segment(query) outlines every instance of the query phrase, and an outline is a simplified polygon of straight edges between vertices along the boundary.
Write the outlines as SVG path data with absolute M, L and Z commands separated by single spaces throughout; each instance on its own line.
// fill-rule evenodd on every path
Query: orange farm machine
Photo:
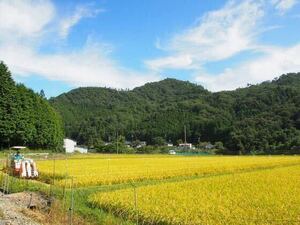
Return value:
M 13 156 L 10 160 L 10 172 L 12 176 L 23 178 L 36 178 L 38 177 L 38 173 L 37 169 L 36 164 L 33 159 L 27 159 L 25 158 L 15 159 Z
M 6 172 L 11 175 L 16 177 L 32 179 L 37 178 L 39 174 L 37 169 L 36 164 L 33 159 L 28 158 L 24 158 L 20 153 L 19 150 L 26 148 L 27 147 L 19 146 L 15 146 L 11 148 L 18 151 L 14 154 L 12 154 L 8 155 L 6 166 Z

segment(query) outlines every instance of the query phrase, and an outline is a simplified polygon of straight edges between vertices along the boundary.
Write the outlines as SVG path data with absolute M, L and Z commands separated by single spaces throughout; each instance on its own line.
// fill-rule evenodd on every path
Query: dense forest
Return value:
M 12 79 L 11 74 L 6 65 L 2 62 L 0 62 L 0 149 L 11 147 L 13 145 L 24 145 L 33 148 L 46 148 L 56 150 L 61 149 L 64 135 L 62 123 L 60 116 L 51 106 L 48 101 L 44 98 L 43 93 L 37 94 L 32 91 L 21 84 L 16 84 Z
M 168 142 L 177 143 L 182 142 L 185 125 L 187 132 L 187 140 L 196 145 L 205 142 L 215 143 L 225 146 L 221 153 L 228 154 L 291 154 L 300 153 L 300 73 L 283 75 L 279 78 L 256 85 L 250 85 L 246 88 L 241 88 L 234 91 L 225 91 L 214 93 L 207 91 L 201 86 L 188 82 L 171 79 L 166 79 L 159 82 L 149 83 L 129 91 L 95 87 L 79 88 L 51 99 L 50 102 L 63 117 L 66 135 L 85 145 L 94 146 L 100 143 L 113 141 L 118 133 L 130 141 L 136 141 L 141 140 L 153 145 Z

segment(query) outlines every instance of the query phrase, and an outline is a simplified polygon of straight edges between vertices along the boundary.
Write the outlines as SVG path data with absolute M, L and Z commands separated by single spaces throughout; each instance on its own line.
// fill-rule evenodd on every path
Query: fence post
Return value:
M 1 173 L 1 189 L 3 192 L 3 188 L 4 180 L 4 165 Z M 3 194 L 3 193 L 2 191 L 2 196 Z
M 134 198 L 134 205 L 136 216 L 136 223 L 137 225 L 139 224 L 139 220 L 138 209 L 137 194 L 136 185 L 132 182 L 131 181 L 132 188 L 133 186 Z
M 6 175 L 5 171 L 6 173 L 5 169 L 6 169 L 5 165 L 5 161 L 4 159 L 3 163 L 1 177 L 2 184 L 1 185 L 2 193 L 2 197 L 5 193 L 5 186 L 6 179 Z
M 74 193 L 73 182 L 73 178 L 72 176 L 71 183 L 71 201 L 69 211 L 69 224 L 72 225 L 73 223 L 73 218 L 74 202 Z
M 137 223 L 136 221 L 137 225 L 139 224 L 139 217 L 137 205 L 137 194 L 136 187 L 134 187 L 135 199 L 135 205 L 136 215 L 137 219 L 136 217 Z
M 55 182 L 55 178 L 56 168 L 56 162 L 54 157 L 53 162 L 53 178 L 52 183 L 54 189 Z M 52 191 L 53 193 L 53 190 Z
M 9 192 L 9 174 L 11 171 L 11 169 L 9 163 L 9 154 L 7 155 L 6 168 L 6 180 L 4 189 L 4 193 L 8 194 Z
M 53 197 L 53 192 L 55 191 L 53 191 L 55 183 L 55 158 L 53 158 L 53 168 L 52 177 L 52 181 L 50 181 L 49 191 L 49 195 L 51 203 L 52 203 Z
M 4 191 L 5 194 L 8 194 L 9 186 L 9 176 L 10 175 L 6 174 L 6 178 L 5 182 Z
M 109 174 L 109 159 L 107 159 L 107 174 Z

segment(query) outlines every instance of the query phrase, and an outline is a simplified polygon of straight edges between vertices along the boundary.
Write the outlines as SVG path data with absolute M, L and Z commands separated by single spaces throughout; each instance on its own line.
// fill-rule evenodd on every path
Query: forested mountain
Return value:
M 201 86 L 187 82 L 171 79 L 166 79 L 162 81 L 147 84 L 129 91 L 122 91 L 106 88 L 79 88 L 54 98 L 50 99 L 51 104 L 59 111 L 63 118 L 67 135 L 82 144 L 92 145 L 102 140 L 111 141 L 115 136 L 117 132 L 125 136 L 127 140 L 143 140 L 155 145 L 156 140 L 162 139 L 175 143 L 183 139 L 183 128 L 186 124 L 188 141 L 196 144 L 200 141 L 215 143 L 222 142 L 226 148 L 223 153 L 239 154 L 260 153 L 274 154 L 289 153 L 299 153 L 300 139 L 300 73 L 284 75 L 272 81 L 235 90 L 212 93 L 206 90 Z
M 35 93 L 21 84 L 16 84 L 11 77 L 11 74 L 6 65 L 2 62 L 0 62 L 0 149 L 9 147 L 13 145 L 25 145 L 34 148 L 45 148 L 58 149 L 62 147 L 63 135 L 63 130 L 61 118 L 44 97 Z

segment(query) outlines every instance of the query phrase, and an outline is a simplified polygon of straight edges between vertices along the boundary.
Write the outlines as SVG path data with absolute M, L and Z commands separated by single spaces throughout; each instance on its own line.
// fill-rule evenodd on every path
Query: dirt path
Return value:
M 0 225 L 42 225 L 41 221 L 44 221 L 45 216 L 40 210 L 47 206 L 47 203 L 42 197 L 35 193 L 21 192 L 23 193 L 18 193 L 14 194 L 4 195 L 0 192 Z M 31 209 L 27 207 L 30 205 Z

